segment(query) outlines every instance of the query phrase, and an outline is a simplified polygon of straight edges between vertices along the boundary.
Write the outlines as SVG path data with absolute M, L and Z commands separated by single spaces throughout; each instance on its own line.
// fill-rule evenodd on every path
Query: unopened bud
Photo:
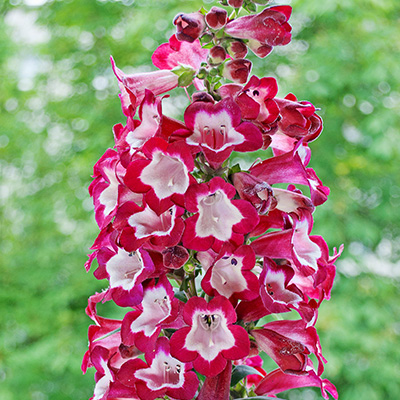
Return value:
M 246 55 L 248 50 L 246 45 L 241 41 L 237 40 L 230 42 L 227 49 L 228 52 L 231 57 L 235 59 L 241 59 L 245 58 Z
M 228 0 L 228 4 L 232 7 L 236 8 L 240 8 L 243 4 L 244 0 Z
M 181 13 L 176 16 L 173 21 L 177 28 L 176 38 L 181 41 L 186 41 L 191 43 L 200 37 L 205 28 L 205 23 L 203 14 L 199 12 L 187 14 Z
M 204 68 L 200 68 L 197 74 L 197 78 L 202 79 L 206 78 L 206 77 L 208 73 L 206 69 Z
M 222 63 L 226 58 L 226 53 L 225 49 L 221 46 L 214 46 L 209 52 L 209 64 L 212 65 L 218 65 Z
M 243 59 L 237 59 L 228 62 L 224 65 L 223 76 L 226 78 L 238 83 L 242 84 L 246 83 L 252 66 L 252 64 L 249 60 Z
M 200 101 L 203 102 L 207 102 L 214 103 L 214 99 L 211 95 L 206 92 L 194 92 L 192 96 L 192 103 Z
M 211 10 L 206 14 L 205 18 L 208 25 L 211 29 L 215 29 L 216 30 L 220 29 L 226 25 L 228 17 L 227 11 L 224 9 L 215 6 L 211 8 Z

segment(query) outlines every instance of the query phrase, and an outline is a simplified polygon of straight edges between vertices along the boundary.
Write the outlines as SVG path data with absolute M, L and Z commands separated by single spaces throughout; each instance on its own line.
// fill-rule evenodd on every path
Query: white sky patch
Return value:
M 27 12 L 17 8 L 15 8 L 8 12 L 5 17 L 5 22 L 10 28 L 9 36 L 14 42 L 29 45 L 35 45 L 48 42 L 51 37 L 51 33 L 47 28 L 36 24 L 38 13 L 33 11 Z M 36 0 L 28 0 L 32 2 Z

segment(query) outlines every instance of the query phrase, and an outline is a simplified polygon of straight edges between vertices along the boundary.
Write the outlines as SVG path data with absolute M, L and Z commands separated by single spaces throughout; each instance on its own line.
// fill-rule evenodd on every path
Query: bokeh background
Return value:
M 124 121 L 120 108 L 117 85 L 108 58 L 112 54 L 124 72 L 151 70 L 150 59 L 153 50 L 173 33 L 172 19 L 179 11 L 191 12 L 204 5 L 207 9 L 218 2 L 206 0 L 0 0 L 0 203 L 1 207 L 0 292 L 0 399 L 5 400 L 87 399 L 93 394 L 93 372 L 82 376 L 80 364 L 87 345 L 87 328 L 91 321 L 84 313 L 88 296 L 105 286 L 83 268 L 88 250 L 97 233 L 91 202 L 87 192 L 93 165 L 106 149 L 113 145 L 112 125 Z M 289 92 L 320 107 L 325 126 L 323 135 L 311 145 L 313 152 L 311 165 L 332 192 L 327 202 L 316 210 L 313 234 L 323 234 L 331 249 L 345 243 L 345 251 L 337 264 L 338 274 L 331 300 L 322 305 L 318 325 L 325 356 L 329 361 L 324 375 L 337 385 L 342 400 L 397 400 L 400 395 L 400 164 L 400 2 L 396 0 L 294 0 L 278 2 L 294 6 L 292 20 L 294 39 L 290 45 L 276 49 L 264 60 L 254 60 L 253 73 L 277 77 L 282 97 Z M 168 115 L 179 117 L 186 103 L 183 93 L 178 90 L 172 101 L 167 99 L 164 110 Z M 316 400 L 320 395 L 314 389 L 292 390 L 281 397 L 291 400 Z

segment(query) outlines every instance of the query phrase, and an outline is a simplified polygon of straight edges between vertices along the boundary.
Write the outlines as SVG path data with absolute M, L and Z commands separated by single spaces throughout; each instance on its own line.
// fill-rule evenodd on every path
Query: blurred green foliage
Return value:
M 92 166 L 112 143 L 112 125 L 124 121 L 117 95 L 118 88 L 107 58 L 112 54 L 119 66 L 127 72 L 152 69 L 149 64 L 152 51 L 173 33 L 172 18 L 179 12 L 191 12 L 203 5 L 209 9 L 217 1 L 139 0 L 58 0 L 1 0 L 0 5 L 0 174 L 1 178 L 0 197 L 1 246 L 0 251 L 0 399 L 5 400 L 24 399 L 41 400 L 86 399 L 93 394 L 92 372 L 82 377 L 79 365 L 87 344 L 86 333 L 90 321 L 84 314 L 88 296 L 105 285 L 84 272 L 85 255 L 97 233 L 91 203 L 87 193 Z M 332 192 L 328 202 L 316 210 L 314 232 L 323 235 L 331 247 L 346 243 L 345 260 L 357 260 L 342 269 L 334 289 L 332 301 L 322 305 L 318 325 L 325 354 L 328 361 L 325 376 L 335 383 L 343 400 L 362 398 L 396 400 L 400 394 L 400 312 L 399 308 L 400 198 L 399 158 L 400 66 L 400 3 L 396 0 L 292 0 L 294 41 L 289 46 L 278 48 L 264 61 L 253 58 L 255 74 L 275 76 L 278 80 L 281 97 L 292 91 L 300 100 L 308 100 L 320 108 L 325 124 L 324 132 L 312 146 L 313 154 L 311 165 Z M 178 117 L 186 104 L 184 94 L 178 91 L 173 100 L 165 100 L 165 110 Z M 314 390 L 293 390 L 284 398 L 312 400 L 318 398 Z

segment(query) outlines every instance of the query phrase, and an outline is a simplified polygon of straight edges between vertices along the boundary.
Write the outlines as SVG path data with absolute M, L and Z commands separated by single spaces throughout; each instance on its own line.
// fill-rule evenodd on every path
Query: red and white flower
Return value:
M 201 284 L 202 288 L 208 295 L 213 296 L 221 295 L 231 300 L 236 299 L 251 300 L 257 297 L 258 293 L 258 278 L 251 271 L 255 264 L 255 257 L 254 252 L 251 247 L 247 245 L 243 245 L 233 251 L 225 246 L 221 250 L 219 254 L 211 266 L 207 270 Z
M 241 152 L 254 151 L 262 147 L 262 135 L 258 128 L 250 122 L 241 122 L 240 107 L 230 98 L 226 98 L 215 104 L 208 102 L 196 102 L 191 104 L 186 110 L 184 116 L 186 126 L 193 133 L 186 138 L 186 142 L 192 146 L 199 146 L 204 154 L 207 160 L 213 168 L 219 167 L 229 156 L 233 150 Z
M 198 388 L 199 382 L 195 372 L 191 371 L 192 365 L 189 363 L 184 363 L 171 356 L 169 342 L 166 337 L 161 337 L 157 339 L 154 351 L 145 354 L 146 362 L 140 359 L 130 360 L 123 365 L 118 373 L 117 379 L 128 387 L 135 387 L 139 399 L 144 400 L 152 400 L 156 398 L 162 398 L 166 395 L 173 399 L 190 400 L 193 398 Z
M 248 202 L 244 200 L 230 200 L 235 196 L 236 192 L 235 188 L 221 178 L 216 177 L 207 183 L 195 184 L 190 186 L 185 196 L 185 206 L 188 211 L 195 214 L 185 220 L 185 231 L 182 239 L 184 247 L 196 250 L 207 250 L 212 247 L 217 251 L 226 242 L 230 242 L 237 246 L 243 243 L 243 235 L 253 229 L 258 224 L 258 215 L 256 209 Z
M 236 322 L 236 314 L 229 300 L 221 296 L 213 298 L 208 304 L 205 299 L 198 297 L 192 297 L 185 305 L 183 311 L 183 317 L 185 322 L 188 326 L 180 329 L 175 332 L 170 339 L 171 351 L 172 356 L 184 362 L 192 362 L 195 369 L 202 374 L 208 377 L 215 376 L 222 372 L 226 366 L 228 361 L 243 358 L 248 355 L 250 347 L 249 338 L 247 333 L 242 327 L 233 324 Z
M 160 138 L 152 138 L 143 146 L 142 151 L 146 157 L 145 159 L 138 159 L 133 161 L 128 165 L 124 180 L 126 184 L 133 192 L 142 193 L 146 193 L 145 200 L 155 211 L 161 212 L 172 206 L 174 201 L 183 206 L 183 196 L 188 188 L 191 181 L 189 172 L 193 170 L 194 166 L 192 155 L 188 147 L 183 141 L 179 141 L 169 144 Z
M 127 313 L 122 321 L 121 334 L 123 344 L 129 346 L 133 345 L 144 352 L 152 351 L 161 329 L 168 327 L 175 321 L 178 315 L 180 307 L 180 301 L 174 297 L 174 293 L 171 285 L 166 277 L 161 277 L 156 285 L 154 281 L 149 282 L 144 289 L 144 294 L 142 303 L 133 311 Z

